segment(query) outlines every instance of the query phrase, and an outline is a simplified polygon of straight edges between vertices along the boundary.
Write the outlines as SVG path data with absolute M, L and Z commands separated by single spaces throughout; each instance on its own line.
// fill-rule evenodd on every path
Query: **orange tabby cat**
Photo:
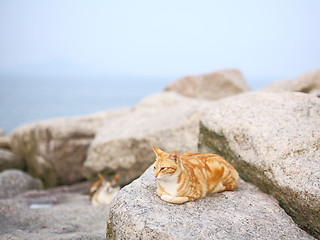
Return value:
M 175 203 L 179 204 L 194 200 L 203 197 L 208 193 L 215 192 L 221 192 L 227 190 L 235 190 L 238 184 L 239 175 L 233 166 L 220 156 L 214 154 L 200 153 L 193 153 L 187 152 L 179 157 L 178 152 L 174 151 L 170 153 L 166 153 L 155 147 L 152 147 L 157 157 L 156 161 L 154 164 L 154 173 L 157 180 L 157 195 L 163 200 L 171 203 Z
M 93 205 L 106 204 L 110 204 L 115 196 L 116 196 L 120 189 L 120 187 L 118 183 L 120 176 L 119 174 L 115 174 L 115 175 L 108 179 L 103 176 L 99 173 L 98 174 L 99 180 L 96 182 L 91 186 L 89 196 L 91 201 Z

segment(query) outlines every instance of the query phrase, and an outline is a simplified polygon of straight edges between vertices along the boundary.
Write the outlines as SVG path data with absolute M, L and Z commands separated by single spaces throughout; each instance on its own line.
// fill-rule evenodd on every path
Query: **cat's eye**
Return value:
M 162 167 L 161 166 L 160 171 L 167 169 L 166 167 Z

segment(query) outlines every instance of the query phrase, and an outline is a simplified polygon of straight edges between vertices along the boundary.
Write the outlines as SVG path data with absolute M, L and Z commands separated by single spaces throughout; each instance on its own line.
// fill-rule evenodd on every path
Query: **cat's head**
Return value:
M 153 147 L 153 149 L 156 155 L 156 160 L 154 164 L 154 172 L 155 178 L 159 180 L 161 179 L 165 179 L 173 175 L 178 169 L 180 160 L 179 155 L 177 151 L 174 151 L 170 153 L 166 153 L 159 149 L 160 148 Z
M 91 188 L 90 186 L 90 191 L 89 196 L 91 200 L 92 200 L 97 193 L 101 193 L 99 192 L 103 189 L 109 193 L 112 192 L 117 191 L 120 189 L 119 185 L 117 181 L 119 180 L 120 176 L 118 173 L 107 179 L 102 174 L 98 173 L 99 180 L 92 184 Z

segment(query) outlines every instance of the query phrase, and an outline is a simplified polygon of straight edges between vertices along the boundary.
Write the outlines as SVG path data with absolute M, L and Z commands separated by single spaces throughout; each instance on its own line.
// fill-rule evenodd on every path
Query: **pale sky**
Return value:
M 192 74 L 204 73 L 226 68 L 239 68 L 247 78 L 259 78 L 282 79 L 295 77 L 308 71 L 320 68 L 320 0 L 275 0 L 263 1 L 247 0 L 237 1 L 226 0 L 222 1 L 204 0 L 191 1 L 183 0 L 163 0 L 159 1 L 143 0 L 125 0 L 117 1 L 97 0 L 93 1 L 73 0 L 0 0 L 0 70 L 4 71 L 21 68 L 49 66 L 57 61 L 86 69 L 108 73 L 159 76 L 182 76 Z

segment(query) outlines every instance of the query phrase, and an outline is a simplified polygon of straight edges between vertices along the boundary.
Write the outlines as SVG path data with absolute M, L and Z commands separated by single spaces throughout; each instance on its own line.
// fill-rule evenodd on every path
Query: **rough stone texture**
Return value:
M 201 119 L 200 130 L 199 150 L 203 152 L 212 152 L 221 155 L 235 166 L 242 178 L 254 183 L 265 192 L 270 194 L 279 200 L 280 204 L 293 219 L 304 229 L 315 236 L 320 237 L 320 103 L 320 99 L 309 94 L 286 92 L 288 93 L 273 93 L 257 92 L 240 95 L 212 103 L 210 111 Z
M 110 209 L 109 220 L 107 226 L 107 239 L 166 239 L 255 239 L 314 239 L 299 228 L 285 212 L 279 206 L 276 200 L 269 196 L 261 192 L 254 186 L 241 180 L 237 190 L 233 191 L 211 194 L 202 199 L 180 205 L 167 203 L 161 200 L 156 194 L 156 185 L 151 166 L 141 177 L 122 189 L 114 200 Z
M 250 90 L 250 88 L 246 82 L 243 76 L 239 70 L 230 69 L 228 70 L 223 70 L 208 74 L 199 75 L 195 76 L 188 76 L 177 80 L 170 83 L 165 89 L 166 90 L 174 91 L 185 96 L 190 97 L 202 99 L 214 100 L 241 93 Z
M 0 199 L 7 198 L 11 198 L 15 196 L 28 190 L 35 189 L 42 189 L 43 187 L 42 183 L 39 179 L 35 179 L 30 176 L 27 174 L 19 170 L 6 170 L 0 173 Z
M 87 159 L 84 165 L 87 178 L 93 177 L 96 173 L 101 172 L 105 174 L 116 172 L 120 173 L 120 184 L 126 184 L 138 177 L 148 168 L 155 158 L 152 148 L 153 145 L 167 151 L 177 150 L 182 152 L 197 150 L 199 127 L 199 120 L 209 102 L 184 97 L 174 92 L 163 92 L 148 97 L 135 106 L 130 114 L 125 115 L 117 120 L 105 126 L 96 136 L 89 149 Z
M 11 135 L 11 146 L 14 153 L 26 159 L 28 171 L 33 177 L 39 177 L 43 180 L 45 187 L 50 187 L 62 184 L 70 184 L 84 179 L 82 169 L 86 156 L 88 148 L 97 131 L 103 124 L 114 121 L 117 117 L 131 110 L 127 109 L 119 109 L 90 115 L 74 117 L 52 119 L 21 126 L 13 131 Z
M 88 194 L 90 183 L 86 182 L 70 186 L 65 186 L 43 191 L 30 191 L 18 196 L 13 199 L 0 200 L 0 239 L 13 239 L 20 240 L 25 239 L 42 240 L 44 239 L 49 240 L 72 239 L 77 240 L 81 239 L 85 240 L 90 239 L 94 240 L 99 239 L 105 239 L 106 235 L 106 224 L 109 212 L 109 205 L 105 205 L 93 206 L 89 200 Z
M 12 151 L 5 149 L 1 149 L 0 147 L 0 172 L 6 169 L 16 168 L 19 169 L 23 169 L 25 165 L 23 160 L 15 155 L 14 155 Z
M 307 93 L 311 93 L 315 91 L 320 90 L 320 70 L 314 70 L 316 71 L 309 72 L 297 78 L 283 81 L 279 81 L 266 86 L 266 87 L 262 88 L 261 91 L 280 92 L 285 91 L 290 91 Z

